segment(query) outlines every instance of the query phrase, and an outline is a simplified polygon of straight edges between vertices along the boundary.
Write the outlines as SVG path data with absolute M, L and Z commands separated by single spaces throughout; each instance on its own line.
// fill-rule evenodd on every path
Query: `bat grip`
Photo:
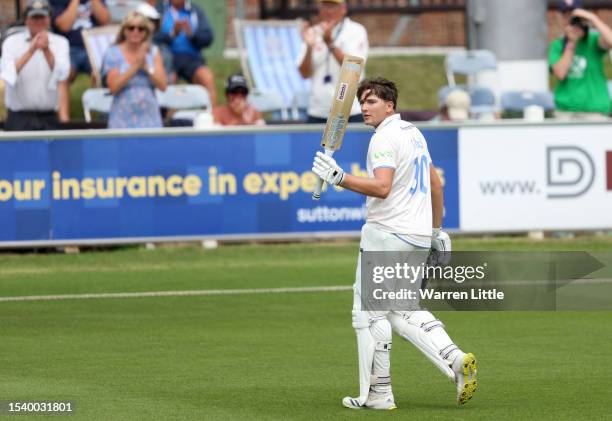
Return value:
M 319 178 L 315 187 L 312 197 L 313 200 L 318 201 L 320 198 L 322 189 L 324 184 L 324 180 L 320 178 Z M 330 156 L 330 157 L 334 154 L 334 150 L 330 149 L 325 149 L 325 155 Z

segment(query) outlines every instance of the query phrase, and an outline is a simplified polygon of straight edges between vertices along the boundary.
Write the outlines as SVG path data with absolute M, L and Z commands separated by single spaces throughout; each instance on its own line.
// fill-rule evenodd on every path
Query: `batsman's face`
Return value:
M 376 128 L 383 120 L 394 113 L 393 102 L 384 100 L 378 97 L 368 89 L 362 93 L 361 97 L 359 100 L 365 124 Z

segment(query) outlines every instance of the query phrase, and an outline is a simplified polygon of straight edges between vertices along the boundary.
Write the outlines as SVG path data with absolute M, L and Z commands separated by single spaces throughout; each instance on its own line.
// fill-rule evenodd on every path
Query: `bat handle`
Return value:
M 313 200 L 317 201 L 319 200 L 321 196 L 321 192 L 324 184 L 324 180 L 320 178 L 319 178 L 315 187 L 312 197 Z M 326 155 L 331 157 L 334 153 L 334 150 L 328 149 L 324 149 Z

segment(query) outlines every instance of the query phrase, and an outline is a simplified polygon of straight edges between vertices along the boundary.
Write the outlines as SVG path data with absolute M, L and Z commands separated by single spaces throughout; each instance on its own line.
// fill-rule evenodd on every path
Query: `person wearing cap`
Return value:
M 8 109 L 4 130 L 52 130 L 59 128 L 59 121 L 68 121 L 68 111 L 64 102 L 59 100 L 59 91 L 62 84 L 66 89 L 70 66 L 69 57 L 69 47 L 67 39 L 49 32 L 51 9 L 47 0 L 28 0 L 24 13 L 26 30 L 15 34 L 6 39 L 2 47 L 3 54 L 0 60 L 0 74 L 6 85 L 5 92 L 5 103 Z
M 167 44 L 172 54 L 173 66 L 177 76 L 191 83 L 201 85 L 206 88 L 209 94 L 212 104 L 216 106 L 217 96 L 214 80 L 214 74 L 201 54 L 201 50 L 211 45 L 213 41 L 213 30 L 203 9 L 188 0 L 164 0 L 160 31 L 155 35 L 154 42 L 160 44 Z
M 461 122 L 469 119 L 469 111 L 471 103 L 470 95 L 462 89 L 453 89 L 448 92 L 446 92 L 440 100 L 440 113 L 430 121 L 435 122 L 448 121 Z
M 564 119 L 580 119 L 599 120 L 607 118 L 611 111 L 611 107 L 604 67 L 604 58 L 607 52 L 612 46 L 612 29 L 607 25 L 595 14 L 581 8 L 582 4 L 580 0 L 562 0 L 560 4 L 560 19 L 564 32 L 564 36 L 554 40 L 549 47 L 549 55 L 548 60 L 550 68 L 557 81 L 555 89 L 556 117 Z
M 339 77 L 341 64 L 345 55 L 354 55 L 366 59 L 369 46 L 367 32 L 363 26 L 347 17 L 347 6 L 344 0 L 319 0 L 318 5 L 318 23 L 314 25 L 305 24 L 302 33 L 304 44 L 297 61 L 299 71 L 302 76 L 311 80 L 310 96 L 307 111 L 309 123 L 326 123 L 331 105 L 335 87 Z M 356 122 L 363 121 L 358 101 L 355 99 L 350 114 L 349 122 Z
M 228 104 L 213 108 L 213 116 L 215 123 L 225 126 L 246 125 L 264 125 L 265 123 L 260 112 L 247 102 L 247 98 L 249 90 L 246 79 L 243 75 L 235 74 L 229 77 L 226 83 L 225 93 Z

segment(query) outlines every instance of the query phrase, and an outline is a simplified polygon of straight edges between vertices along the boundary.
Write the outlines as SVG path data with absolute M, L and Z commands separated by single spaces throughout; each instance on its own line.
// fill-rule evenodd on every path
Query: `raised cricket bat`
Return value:
M 336 86 L 334 97 L 323 135 L 321 145 L 324 149 L 326 155 L 330 156 L 341 147 L 348 120 L 364 65 L 364 59 L 356 56 L 345 55 L 341 68 L 338 82 Z M 319 179 L 312 197 L 315 200 L 319 200 L 324 183 L 323 179 Z

